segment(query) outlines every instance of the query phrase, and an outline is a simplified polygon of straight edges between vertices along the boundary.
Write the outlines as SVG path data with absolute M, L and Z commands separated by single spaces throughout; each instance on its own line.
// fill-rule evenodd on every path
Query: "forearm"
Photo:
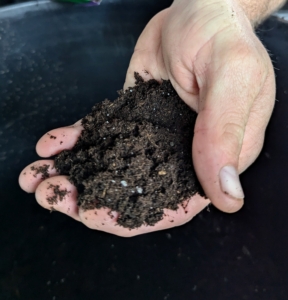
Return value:
M 234 11 L 241 14 L 243 11 L 251 23 L 253 27 L 262 22 L 266 18 L 279 8 L 284 5 L 287 0 L 174 0 L 174 5 L 179 5 L 183 7 L 186 7 L 190 5 L 198 9 L 202 9 L 203 6 L 207 6 L 222 7 L 226 7 L 230 12 L 231 8 L 234 15 Z
M 283 6 L 286 1 L 287 0 L 233 0 L 238 2 L 245 12 L 247 16 L 253 25 L 256 25 L 260 23 L 266 18 L 281 7 L 282 6 Z

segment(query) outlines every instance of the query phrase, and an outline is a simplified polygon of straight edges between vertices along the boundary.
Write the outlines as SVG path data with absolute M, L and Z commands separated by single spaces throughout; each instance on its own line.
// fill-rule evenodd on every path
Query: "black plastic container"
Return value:
M 50 3 L 10 8 L 0 11 L 0 239 L 0 299 L 85 299 L 166 300 L 212 299 L 286 299 L 288 291 L 287 235 L 288 231 L 288 82 L 288 25 L 273 18 L 267 21 L 257 32 L 270 51 L 275 67 L 277 78 L 277 102 L 268 130 L 264 148 L 259 158 L 241 177 L 246 196 L 246 204 L 241 211 L 233 215 L 224 214 L 213 208 L 204 211 L 189 223 L 181 227 L 127 239 L 91 230 L 64 215 L 47 211 L 38 206 L 33 195 L 25 194 L 18 186 L 18 174 L 25 166 L 37 159 L 34 148 L 37 141 L 47 130 L 75 122 L 88 112 L 95 102 L 116 98 L 116 90 L 121 89 L 131 54 L 137 38 L 147 22 L 156 12 L 169 5 L 171 1 L 160 1 L 156 3 L 144 1 L 105 1 L 99 7 L 66 6 Z

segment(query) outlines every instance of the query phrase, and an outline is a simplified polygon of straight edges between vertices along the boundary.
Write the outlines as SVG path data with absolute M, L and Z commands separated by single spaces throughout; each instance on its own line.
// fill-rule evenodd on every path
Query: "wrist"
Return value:
M 285 4 L 286 0 L 233 0 L 234 2 L 238 2 L 247 17 L 251 23 L 253 27 L 257 26 L 274 12 L 281 8 L 284 4 Z
M 286 0 L 219 0 L 174 0 L 172 6 L 180 6 L 184 9 L 187 9 L 189 7 L 196 9 L 205 6 L 217 6 L 222 9 L 226 8 L 231 9 L 231 17 L 235 12 L 235 15 L 244 14 L 247 18 L 252 26 L 253 27 L 257 26 L 261 22 L 275 11 L 285 4 Z
M 186 19 L 190 16 L 192 18 L 196 21 L 199 19 L 212 18 L 216 22 L 218 16 L 218 23 L 216 27 L 220 30 L 224 27 L 231 27 L 242 28 L 239 30 L 253 30 L 254 23 L 241 5 L 240 6 L 239 0 L 174 0 L 171 7 L 173 12 L 178 16 L 184 13 L 184 19 Z M 219 18 L 221 19 L 220 22 L 223 24 L 219 24 Z

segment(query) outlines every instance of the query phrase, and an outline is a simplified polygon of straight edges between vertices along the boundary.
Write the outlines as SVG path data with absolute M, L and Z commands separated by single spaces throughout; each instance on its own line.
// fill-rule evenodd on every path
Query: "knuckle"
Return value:
M 243 126 L 236 122 L 230 121 L 223 126 L 223 130 L 222 132 L 221 139 L 225 149 L 230 152 L 232 152 L 228 154 L 236 155 L 234 154 L 239 154 L 242 144 L 244 136 L 244 130 Z
M 243 74 L 243 78 L 247 78 L 250 83 L 255 82 L 259 82 L 263 83 L 267 76 L 269 70 L 268 65 L 266 59 L 263 59 L 262 51 L 260 51 L 251 45 L 247 45 L 247 42 L 245 46 L 239 47 L 235 55 L 237 58 L 235 61 L 235 67 Z

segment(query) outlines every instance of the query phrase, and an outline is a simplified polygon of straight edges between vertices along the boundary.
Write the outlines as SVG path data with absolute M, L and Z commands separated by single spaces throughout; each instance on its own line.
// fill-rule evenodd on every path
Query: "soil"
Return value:
M 44 179 L 49 178 L 49 174 L 48 170 L 50 166 L 46 164 L 45 164 L 42 166 L 34 167 L 36 166 L 31 166 L 31 170 L 34 171 L 36 171 L 34 175 L 32 176 L 36 177 L 38 173 L 39 174 L 42 174 L 41 178 L 44 180 Z
M 69 192 L 67 189 L 65 189 L 61 190 L 59 185 L 54 185 L 50 184 L 48 188 L 49 189 L 53 189 L 53 196 L 47 198 L 47 201 L 50 205 L 57 204 L 59 199 L 59 201 L 62 201 Z
M 85 210 L 97 209 L 104 207 L 120 213 L 117 222 L 120 226 L 131 229 L 146 225 L 154 225 L 164 217 L 163 208 L 176 210 L 182 202 L 197 193 L 204 196 L 203 191 L 197 179 L 192 162 L 192 141 L 196 115 L 179 97 L 169 81 L 164 80 L 161 84 L 154 80 L 146 82 L 135 72 L 136 86 L 125 91 L 118 91 L 119 97 L 113 102 L 106 100 L 94 106 L 91 113 L 82 119 L 83 131 L 73 149 L 61 152 L 55 159 L 55 168 L 61 174 L 69 176 L 69 180 L 78 188 L 78 205 Z

